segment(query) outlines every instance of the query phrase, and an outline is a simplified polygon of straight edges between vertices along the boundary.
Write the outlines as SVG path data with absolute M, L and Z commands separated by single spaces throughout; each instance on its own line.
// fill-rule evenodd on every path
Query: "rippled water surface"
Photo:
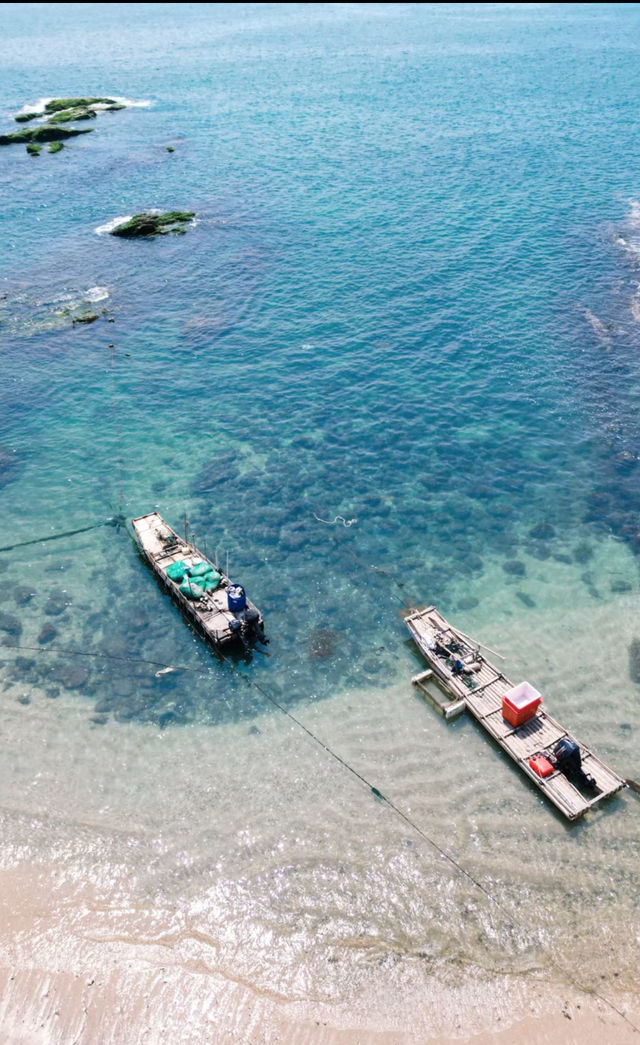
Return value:
M 398 614 L 406 604 L 426 600 L 508 657 L 507 672 L 543 689 L 549 709 L 625 776 L 637 776 L 638 626 L 640 319 L 640 142 L 636 131 L 639 10 L 634 6 L 144 5 L 3 5 L 2 113 L 5 132 L 22 106 L 46 97 L 108 93 L 140 104 L 98 116 L 93 133 L 33 158 L 19 145 L 0 149 L 3 246 L 0 256 L 0 433 L 2 705 L 0 783 L 4 864 L 59 862 L 68 881 L 91 882 L 99 898 L 61 920 L 69 935 L 171 949 L 173 964 L 196 965 L 276 999 L 367 1010 L 380 985 L 415 1001 L 411 1026 L 454 1031 L 454 1015 L 419 1007 L 424 984 L 459 988 L 462 974 L 554 978 L 616 992 L 637 990 L 638 900 L 637 799 L 624 794 L 583 825 L 568 827 L 469 721 L 443 724 L 411 689 L 417 663 Z M 263 610 L 272 641 L 266 654 L 220 664 L 192 634 L 155 584 L 122 527 L 92 524 L 156 509 L 177 528 L 187 516 L 197 542 L 226 562 Z M 198 219 L 185 235 L 144 242 L 114 239 L 105 228 L 115 218 L 152 208 L 194 210 Z M 483 885 L 491 899 L 270 703 L 265 693 L 289 709 Z M 398 1027 L 410 1025 L 400 1003 L 384 1017 Z M 86 306 L 100 315 L 91 326 L 71 322 Z M 22 543 L 71 529 L 83 531 L 60 541 Z

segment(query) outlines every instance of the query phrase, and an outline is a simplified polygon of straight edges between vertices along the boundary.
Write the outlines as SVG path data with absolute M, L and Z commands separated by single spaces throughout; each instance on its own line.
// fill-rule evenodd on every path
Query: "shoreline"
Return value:
M 65 878 L 61 869 L 23 865 L 0 871 L 0 1028 L 7 1045 L 85 1045 L 97 1041 L 118 1045 L 140 1040 L 152 1045 L 189 1045 L 206 1040 L 222 1045 L 241 1042 L 245 1045 L 528 1045 L 599 1045 L 604 1040 L 629 1045 L 639 1041 L 640 1013 L 628 1012 L 629 1024 L 601 999 L 535 977 L 519 975 L 512 1020 L 504 1009 L 488 1020 L 484 994 L 497 986 L 488 971 L 468 989 L 434 984 L 433 997 L 421 1001 L 438 1016 L 442 1002 L 449 1007 L 447 1034 L 433 1029 L 409 1004 L 400 1018 L 395 995 L 397 983 L 391 970 L 382 993 L 379 978 L 376 987 L 377 1013 L 359 998 L 351 1002 L 316 1002 L 287 1000 L 208 968 L 195 958 L 188 962 L 172 952 L 172 939 L 165 935 L 139 937 L 134 925 L 136 912 L 122 895 L 112 899 L 119 918 L 107 936 L 86 926 L 87 914 L 106 909 L 94 888 Z M 610 999 L 623 1012 L 629 1000 Z

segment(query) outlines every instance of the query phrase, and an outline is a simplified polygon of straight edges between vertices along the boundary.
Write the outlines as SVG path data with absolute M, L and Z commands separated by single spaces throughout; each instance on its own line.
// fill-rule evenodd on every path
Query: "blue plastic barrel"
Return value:
M 244 588 L 238 584 L 230 583 L 227 588 L 228 611 L 235 612 L 243 611 L 246 607 L 246 596 Z

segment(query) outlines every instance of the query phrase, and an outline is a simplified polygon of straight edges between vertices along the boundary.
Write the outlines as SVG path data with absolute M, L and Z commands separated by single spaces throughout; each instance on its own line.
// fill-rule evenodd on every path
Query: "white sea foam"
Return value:
M 608 344 L 610 343 L 610 336 L 603 322 L 588 309 L 584 309 L 584 315 L 594 332 L 601 342 Z
M 125 97 L 106 93 L 101 97 L 108 97 L 115 103 L 130 108 L 149 108 L 154 102 L 147 100 L 135 101 Z M 19 115 L 26 114 L 36 114 L 44 117 L 46 104 L 58 96 L 48 96 L 39 99 L 33 105 L 25 104 L 19 112 Z M 109 106 L 108 103 L 96 103 L 91 107 L 98 113 L 108 110 Z
M 132 215 L 126 215 L 124 216 L 119 216 L 104 224 L 95 228 L 94 231 L 97 235 L 103 235 L 109 233 L 119 225 L 131 220 Z
M 92 303 L 96 303 L 105 300 L 109 297 L 109 292 L 105 286 L 95 286 L 88 289 L 84 295 L 84 299 Z
M 145 100 L 135 101 L 122 96 L 110 95 L 104 95 L 112 98 L 118 104 L 124 105 L 128 108 L 148 108 L 152 106 L 153 102 L 150 100 Z
M 44 113 L 46 104 L 53 100 L 53 96 L 40 98 L 35 104 L 31 105 L 25 104 L 21 109 L 19 114 L 27 114 L 35 113 L 42 116 Z

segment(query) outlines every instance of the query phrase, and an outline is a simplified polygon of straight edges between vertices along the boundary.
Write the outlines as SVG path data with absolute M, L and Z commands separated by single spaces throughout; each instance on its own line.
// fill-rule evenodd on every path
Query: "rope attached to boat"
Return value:
M 119 514 L 108 519 L 86 526 L 63 532 L 52 534 L 37 538 L 31 539 L 8 546 L 0 547 L 0 553 L 9 552 L 27 546 L 53 541 L 98 529 L 107 526 L 112 526 L 116 528 L 123 526 L 125 522 L 124 517 Z

